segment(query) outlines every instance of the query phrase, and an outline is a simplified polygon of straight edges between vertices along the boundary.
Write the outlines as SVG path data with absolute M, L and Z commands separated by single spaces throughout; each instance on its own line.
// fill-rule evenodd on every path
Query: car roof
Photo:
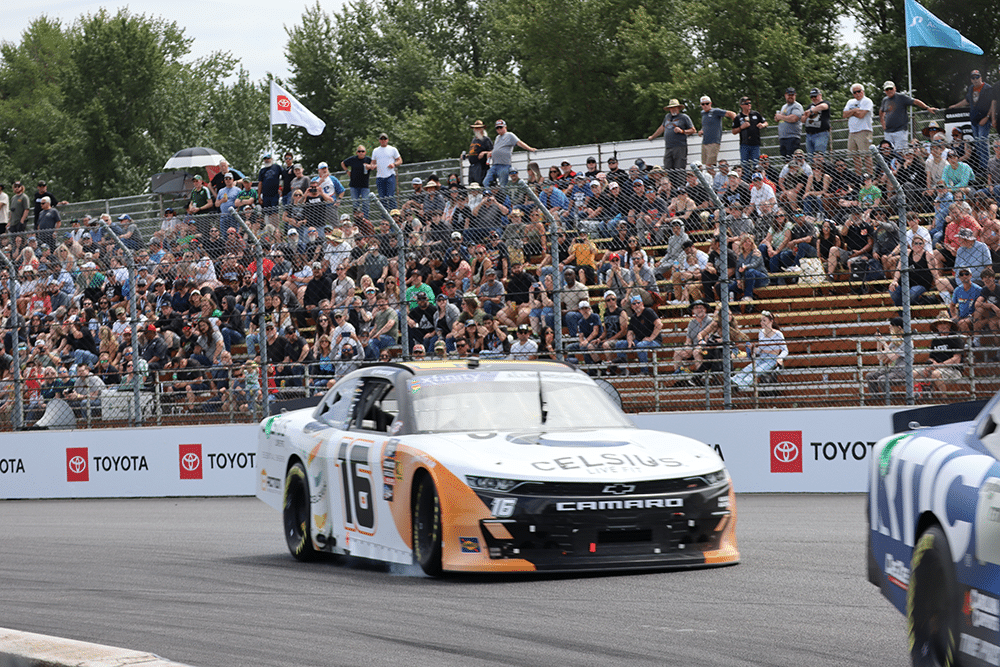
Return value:
M 489 360 L 477 361 L 473 359 L 455 359 L 453 360 L 435 360 L 400 362 L 377 365 L 369 368 L 377 368 L 382 365 L 405 369 L 416 375 L 422 376 L 456 372 L 495 371 L 499 370 L 510 371 L 553 372 L 563 372 L 572 373 L 576 370 L 568 363 L 548 360 L 529 361 L 515 360 Z

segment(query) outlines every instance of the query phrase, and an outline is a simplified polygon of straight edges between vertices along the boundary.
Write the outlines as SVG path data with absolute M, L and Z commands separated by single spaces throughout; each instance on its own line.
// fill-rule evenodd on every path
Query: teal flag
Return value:
M 908 47 L 931 47 L 958 50 L 983 56 L 983 50 L 930 12 L 914 0 L 905 0 L 906 39 Z

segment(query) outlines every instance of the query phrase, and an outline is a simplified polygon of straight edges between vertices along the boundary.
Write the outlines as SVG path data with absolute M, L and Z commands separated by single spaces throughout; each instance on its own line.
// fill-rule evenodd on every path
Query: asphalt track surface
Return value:
M 411 570 L 393 570 L 353 559 L 307 564 L 294 562 L 285 549 L 279 514 L 256 499 L 13 501 L 0 503 L 0 626 L 145 651 L 198 667 L 325 665 L 646 665 L 907 666 L 904 618 L 865 580 L 863 495 L 743 495 L 738 497 L 741 565 L 717 569 L 618 575 L 427 578 Z

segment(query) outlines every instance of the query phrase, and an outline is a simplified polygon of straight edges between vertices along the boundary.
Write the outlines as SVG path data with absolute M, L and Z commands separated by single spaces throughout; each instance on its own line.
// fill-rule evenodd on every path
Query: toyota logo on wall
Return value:
M 203 479 L 202 450 L 202 444 L 182 444 L 178 446 L 179 450 L 179 477 L 183 480 L 189 479 L 194 480 L 198 480 Z
M 88 452 L 88 447 L 72 447 L 66 449 L 66 469 L 68 482 L 85 482 L 89 481 Z
M 72 457 L 68 463 L 70 471 L 75 474 L 79 474 L 85 471 L 87 466 L 86 459 L 82 456 L 77 455 Z
M 770 431 L 770 469 L 772 473 L 802 473 L 802 431 Z
M 181 458 L 181 466 L 186 470 L 190 472 L 198 469 L 201 464 L 199 457 L 193 453 L 186 453 Z
M 795 443 L 787 441 L 778 442 L 774 447 L 773 454 L 776 460 L 784 463 L 788 463 L 799 457 L 799 449 Z

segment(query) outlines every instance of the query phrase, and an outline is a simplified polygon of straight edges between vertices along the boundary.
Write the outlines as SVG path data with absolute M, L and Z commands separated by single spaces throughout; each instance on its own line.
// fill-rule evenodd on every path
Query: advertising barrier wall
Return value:
M 137 430 L 80 430 L 69 432 L 28 432 L 5 436 L 0 443 L 0 499 L 33 498 L 78 498 L 228 496 L 253 495 L 255 489 L 256 423 L 218 426 L 152 428 Z
M 0 447 L 0 499 L 219 496 L 249 496 L 255 493 L 256 424 L 235 425 L 59 432 L 27 432 L 4 437 Z M 638 427 L 678 433 L 706 442 L 722 454 L 738 492 L 861 492 L 866 490 L 866 472 L 874 442 L 892 433 L 891 417 L 899 408 L 860 408 L 854 409 L 663 413 L 631 415 Z
M 850 409 L 706 412 L 692 412 L 631 415 L 638 427 L 676 433 L 706 442 L 722 455 L 738 492 L 862 492 L 867 490 L 867 471 L 873 446 L 880 439 L 892 434 L 892 415 L 901 408 L 895 407 Z

